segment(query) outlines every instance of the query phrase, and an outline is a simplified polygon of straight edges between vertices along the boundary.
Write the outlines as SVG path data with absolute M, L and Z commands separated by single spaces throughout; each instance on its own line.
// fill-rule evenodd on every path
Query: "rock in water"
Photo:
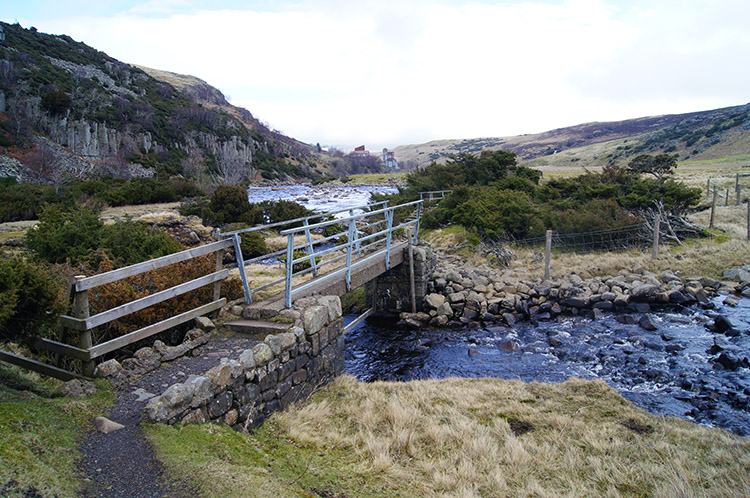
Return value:
M 104 434 L 108 434 L 117 430 L 123 429 L 124 425 L 118 423 L 101 416 L 99 416 L 94 419 L 94 421 L 97 431 Z

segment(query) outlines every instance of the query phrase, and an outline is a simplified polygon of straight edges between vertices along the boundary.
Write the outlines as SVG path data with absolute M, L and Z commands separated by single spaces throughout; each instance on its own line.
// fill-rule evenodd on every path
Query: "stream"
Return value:
M 750 371 L 747 364 L 731 370 L 717 361 L 718 353 L 731 353 L 742 361 L 750 349 L 750 299 L 741 299 L 738 308 L 722 305 L 723 298 L 716 298 L 717 310 L 709 311 L 691 308 L 658 314 L 659 330 L 650 332 L 629 321 L 629 315 L 606 314 L 598 321 L 572 317 L 537 324 L 519 323 L 512 328 L 501 326 L 467 329 L 397 330 L 369 323 L 362 324 L 346 335 L 346 372 L 363 381 L 386 380 L 396 381 L 457 376 L 464 377 L 493 377 L 527 381 L 560 382 L 574 376 L 585 379 L 602 379 L 636 405 L 650 413 L 684 418 L 704 425 L 721 427 L 743 436 L 750 436 Z M 735 337 L 728 337 L 708 330 L 718 311 L 745 333 Z

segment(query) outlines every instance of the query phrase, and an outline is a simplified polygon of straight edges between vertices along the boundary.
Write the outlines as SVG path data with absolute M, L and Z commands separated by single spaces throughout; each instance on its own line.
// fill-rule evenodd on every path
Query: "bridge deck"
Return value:
M 325 279 L 326 276 L 339 270 L 335 270 L 324 274 L 320 275 L 309 283 L 313 284 L 302 290 L 294 296 L 295 300 L 312 295 L 336 295 L 340 297 L 347 293 L 345 277 L 344 272 L 334 278 Z M 366 262 L 352 267 L 350 285 L 351 290 L 358 288 L 387 271 L 385 264 L 385 250 L 383 249 Z M 277 315 L 279 311 L 285 308 L 285 297 L 283 292 L 246 307 L 246 318 L 257 320 L 269 319 Z M 402 263 L 405 258 L 404 254 L 408 243 L 403 242 L 390 249 L 390 269 Z

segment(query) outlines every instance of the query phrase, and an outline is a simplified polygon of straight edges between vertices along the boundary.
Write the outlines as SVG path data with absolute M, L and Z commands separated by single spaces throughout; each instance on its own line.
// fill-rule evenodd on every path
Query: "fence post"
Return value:
M 550 268 L 551 256 L 552 236 L 553 230 L 546 230 L 545 257 L 545 266 L 544 279 L 549 281 L 550 277 Z
M 711 200 L 711 218 L 708 223 L 708 228 L 713 228 L 714 226 L 714 214 L 716 211 L 716 200 L 717 196 L 716 193 L 716 187 L 714 187 L 713 190 L 714 195 L 712 199 Z
M 707 181 L 706 193 L 706 197 L 709 198 L 710 196 L 710 177 Z
M 747 205 L 747 240 L 750 241 L 750 200 L 749 198 Z
M 735 188 L 735 192 L 736 196 L 735 205 L 739 206 L 741 202 L 740 201 L 740 188 L 739 177 L 739 173 L 736 174 Z
M 88 290 L 78 291 L 76 289 L 77 282 L 85 278 L 85 276 L 75 276 L 73 284 L 73 316 L 82 319 L 89 318 L 90 314 Z M 90 350 L 93 346 L 91 330 L 87 330 L 79 332 L 80 349 Z M 94 360 L 83 361 L 83 372 L 85 376 L 93 377 L 94 371 L 96 364 Z
M 726 193 L 725 204 L 728 208 L 729 204 L 729 188 L 727 188 Z
M 661 221 L 659 212 L 655 213 L 654 227 L 653 240 L 652 255 L 652 259 L 658 258 L 659 248 L 660 226 Z

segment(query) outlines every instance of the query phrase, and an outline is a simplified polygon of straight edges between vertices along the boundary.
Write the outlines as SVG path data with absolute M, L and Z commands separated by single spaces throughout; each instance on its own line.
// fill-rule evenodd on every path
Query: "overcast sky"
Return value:
M 153 0 L 149 1 L 13 0 L 4 3 L 0 19 L 54 34 L 66 34 L 125 62 L 196 76 L 221 90 L 233 104 L 246 108 L 270 126 L 303 141 L 348 148 L 365 143 L 370 150 L 438 139 L 518 135 L 594 121 L 609 121 L 653 115 L 696 111 L 743 104 L 750 102 L 750 3 L 746 0 L 596 0 L 478 1 L 364 0 L 233 1 Z

